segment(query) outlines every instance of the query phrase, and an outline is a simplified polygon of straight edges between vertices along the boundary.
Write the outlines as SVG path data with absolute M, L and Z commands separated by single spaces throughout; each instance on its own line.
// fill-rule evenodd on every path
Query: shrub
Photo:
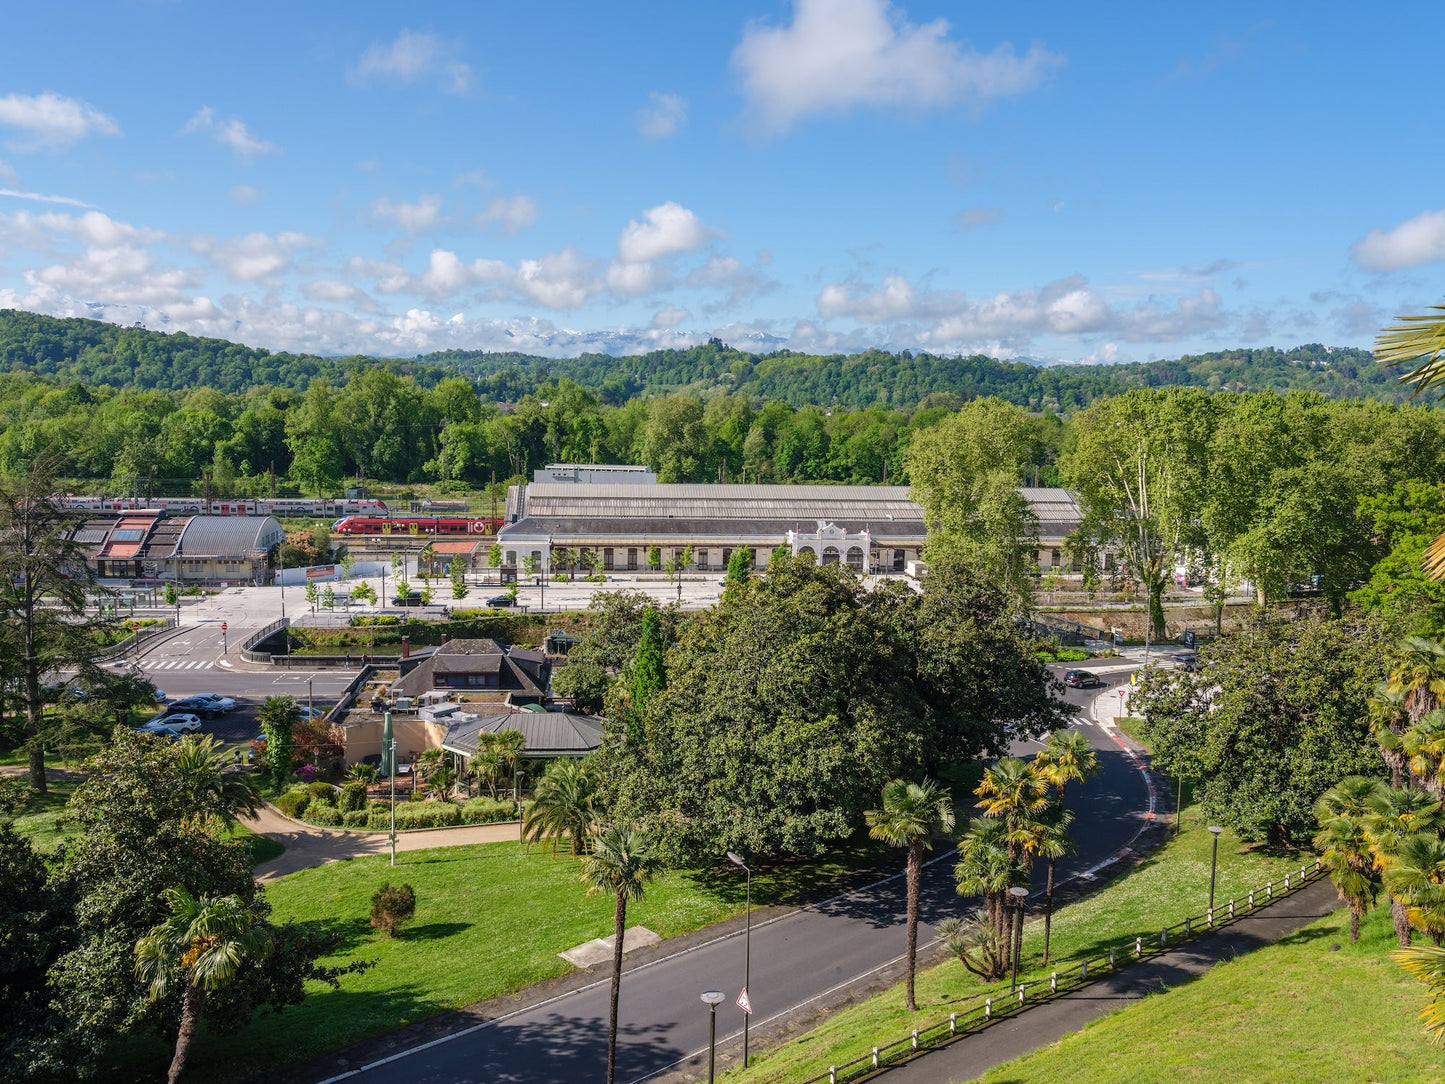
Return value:
M 461 823 L 470 824 L 492 823 L 514 819 L 516 815 L 516 805 L 509 800 L 482 797 L 466 801 L 461 807 Z
M 349 828 L 368 828 L 371 811 L 367 809 L 345 811 L 342 815 L 342 826 Z
M 307 822 L 321 826 L 334 827 L 339 826 L 342 822 L 342 814 L 335 806 L 325 803 L 314 801 L 307 806 L 304 818 Z
M 345 812 L 365 811 L 367 804 L 367 783 L 359 781 L 347 782 L 341 789 L 337 802 L 338 808 Z
M 461 821 L 461 808 L 455 804 L 439 802 L 420 802 L 398 806 L 396 815 L 398 828 L 430 828 L 458 825 Z
M 276 800 L 276 806 L 284 814 L 289 817 L 298 818 L 303 815 L 311 799 L 310 795 L 303 790 L 290 790 L 280 795 Z
M 414 917 L 416 900 L 414 891 L 410 885 L 394 886 L 386 882 L 372 895 L 372 908 L 370 922 L 373 927 L 386 931 L 388 937 L 395 937 L 400 926 Z
M 389 812 L 386 808 L 378 809 L 374 807 L 369 810 L 365 826 L 370 830 L 388 830 L 390 826 L 390 817 Z
M 328 783 L 318 781 L 307 783 L 306 792 L 314 799 L 334 803 L 336 799 L 336 789 Z

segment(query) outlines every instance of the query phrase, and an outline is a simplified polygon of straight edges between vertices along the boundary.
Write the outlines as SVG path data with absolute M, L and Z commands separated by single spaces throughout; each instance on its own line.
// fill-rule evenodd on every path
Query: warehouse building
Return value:
M 168 580 L 180 583 L 269 583 L 268 553 L 285 538 L 279 521 L 269 516 L 171 516 L 161 509 L 127 511 L 118 515 L 88 517 L 79 524 L 72 536 L 101 580 L 149 581 Z
M 910 500 L 908 487 L 876 486 L 612 483 L 536 481 L 509 489 L 506 522 L 497 534 L 506 568 L 531 566 L 546 573 L 556 566 L 586 564 L 585 553 L 604 571 L 637 571 L 649 568 L 652 550 L 663 566 L 690 553 L 689 570 L 724 570 L 735 549 L 746 549 L 753 567 L 765 568 L 773 552 L 784 545 L 794 554 L 811 551 L 820 564 L 845 563 L 861 573 L 902 573 L 918 558 L 927 533 L 922 509 Z M 1072 496 L 1063 489 L 1027 488 L 1022 491 L 1039 518 L 1039 563 L 1044 569 L 1064 566 L 1064 540 L 1080 524 L 1080 511 Z

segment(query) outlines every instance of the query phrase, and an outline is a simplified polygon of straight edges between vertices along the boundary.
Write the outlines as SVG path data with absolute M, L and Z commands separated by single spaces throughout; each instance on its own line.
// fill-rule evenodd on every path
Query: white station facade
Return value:
M 919 558 L 926 533 L 923 510 L 909 498 L 908 487 L 852 485 L 658 484 L 643 467 L 612 467 L 554 464 L 536 473 L 534 482 L 509 489 L 505 525 L 498 531 L 504 566 L 550 572 L 555 551 L 570 550 L 571 563 L 583 564 L 582 554 L 592 553 L 601 571 L 636 571 L 650 569 L 649 554 L 654 547 L 663 566 L 691 550 L 690 570 L 724 570 L 735 549 L 745 549 L 754 568 L 765 568 L 775 550 L 785 546 L 793 554 L 811 550 L 820 564 L 845 564 L 862 573 L 902 574 Z M 1039 519 L 1039 565 L 1045 569 L 1064 566 L 1063 542 L 1080 522 L 1080 509 L 1067 490 L 1027 487 L 1022 491 Z

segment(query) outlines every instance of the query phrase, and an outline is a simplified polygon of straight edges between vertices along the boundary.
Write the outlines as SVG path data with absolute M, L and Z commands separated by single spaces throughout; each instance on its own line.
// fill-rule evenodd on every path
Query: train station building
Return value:
M 783 546 L 795 554 L 810 550 L 820 564 L 845 564 L 864 574 L 905 573 L 918 558 L 927 533 L 923 510 L 909 498 L 908 487 L 857 485 L 660 484 L 653 482 L 596 482 L 539 480 L 509 489 L 505 523 L 498 533 L 505 567 L 532 567 L 549 573 L 555 566 L 585 564 L 583 553 L 592 555 L 601 571 L 641 571 L 650 568 L 649 553 L 655 546 L 662 566 L 691 551 L 690 570 L 721 571 L 736 549 L 746 549 L 753 567 L 765 569 L 774 551 Z M 1064 541 L 1079 524 L 1082 515 L 1071 494 L 1059 488 L 1024 488 L 1039 523 L 1039 565 L 1045 569 L 1065 566 Z
M 163 580 L 178 583 L 265 583 L 269 581 L 268 553 L 285 538 L 280 522 L 272 516 L 172 516 L 162 509 L 140 509 L 117 514 L 92 516 L 81 521 L 72 536 L 100 580 L 149 581 Z

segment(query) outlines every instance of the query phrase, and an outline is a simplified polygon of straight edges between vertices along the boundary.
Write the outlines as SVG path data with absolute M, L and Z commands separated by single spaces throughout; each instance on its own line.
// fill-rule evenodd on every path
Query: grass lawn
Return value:
M 344 978 L 340 992 L 318 984 L 304 1004 L 258 1020 L 237 1035 L 217 1036 L 204 1031 L 193 1056 L 194 1079 L 236 1080 L 573 970 L 557 953 L 612 932 L 613 899 L 588 896 L 578 879 L 578 860 L 534 847 L 530 854 L 517 843 L 495 843 L 400 854 L 393 870 L 385 856 L 370 856 L 305 870 L 278 881 L 267 889 L 275 921 L 316 921 L 342 934 L 342 949 L 332 963 L 374 959 L 374 969 Z M 628 924 L 647 926 L 665 939 L 738 914 L 744 907 L 744 878 L 729 867 L 715 871 L 666 873 L 649 887 L 646 899 L 628 907 Z M 809 894 L 889 853 L 862 841 L 820 861 L 754 872 L 753 897 L 757 905 L 784 903 Z M 417 895 L 416 916 L 397 940 L 387 940 L 369 927 L 370 896 L 386 881 L 411 884 Z M 115 1079 L 155 1079 L 170 1051 L 147 1039 L 126 1045 L 125 1064 L 112 1067 Z
M 1395 944 L 1387 907 L 1379 907 L 1368 917 L 1357 945 L 1348 942 L 1348 914 L 1342 910 L 1274 945 L 1217 966 L 1195 981 L 1145 999 L 1036 1052 L 996 1068 L 980 1079 L 997 1084 L 1022 1081 L 1067 1080 L 1072 1084 L 1126 1084 L 1157 1081 L 1421 1081 L 1445 1079 L 1445 1049 L 1428 1043 L 1416 1019 L 1425 989 L 1386 957 Z
M 76 781 L 58 781 L 50 780 L 47 787 L 47 794 L 43 796 L 33 794 L 24 809 L 14 815 L 13 821 L 16 833 L 29 839 L 37 851 L 52 851 L 68 833 L 57 824 L 71 794 L 77 785 Z
M 1091 895 L 1060 910 L 1053 919 L 1051 961 L 1058 967 L 1086 954 L 1096 955 L 1137 935 L 1148 934 L 1202 912 L 1207 906 L 1211 841 L 1197 805 L 1185 808 L 1182 835 L 1165 843 L 1154 855 Z M 730 1072 L 726 1079 L 749 1083 L 799 1081 L 865 1054 L 874 1043 L 881 1045 L 906 1037 L 911 1029 L 947 1019 L 949 1013 L 969 1008 L 985 995 L 1008 990 L 1008 982 L 986 986 L 954 960 L 918 973 L 917 985 L 918 1014 L 905 1010 L 903 984 L 840 1011 L 809 1032 L 760 1057 L 750 1069 Z M 1313 856 L 1268 853 L 1241 843 L 1228 831 L 1220 839 L 1217 900 L 1225 901 L 1294 869 Z M 1036 911 L 1025 927 L 1021 977 L 1034 973 L 1042 977 L 1042 922 Z

